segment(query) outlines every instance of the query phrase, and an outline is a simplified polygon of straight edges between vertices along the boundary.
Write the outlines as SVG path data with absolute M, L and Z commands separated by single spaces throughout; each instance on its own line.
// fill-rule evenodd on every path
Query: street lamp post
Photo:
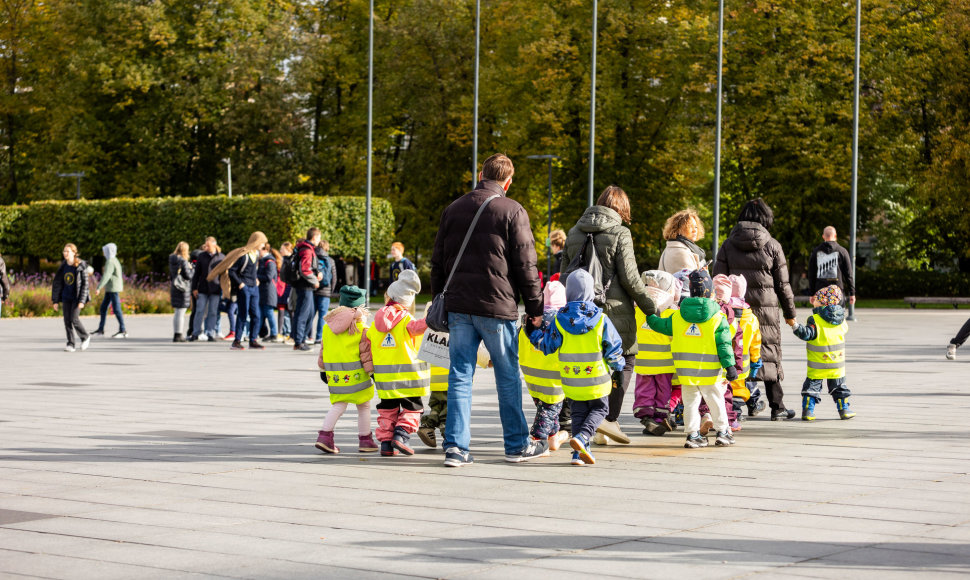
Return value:
M 227 166 L 227 187 L 228 197 L 232 199 L 232 186 L 231 163 L 231 158 L 223 158 L 222 160 Z
M 590 118 L 589 159 L 588 207 L 593 206 L 594 192 L 594 155 L 595 133 L 596 93 L 596 67 L 597 45 L 597 32 L 598 4 L 597 0 L 593 0 L 592 33 L 591 99 Z
M 371 288 L 371 238 L 372 174 L 372 148 L 373 108 L 373 75 L 374 65 L 373 61 L 374 51 L 374 0 L 370 0 L 369 7 L 369 42 L 368 65 L 367 130 L 367 160 L 365 226 L 365 262 L 364 266 L 365 278 L 365 295 L 369 304 Z
M 716 260 L 716 255 L 719 248 L 720 189 L 721 173 L 722 112 L 723 88 L 722 78 L 723 66 L 723 36 L 724 14 L 724 0 L 719 0 L 718 19 L 717 83 L 716 96 L 716 121 L 715 154 L 714 198 L 713 219 L 713 239 L 712 262 Z
M 70 173 L 58 173 L 57 176 L 63 178 L 76 178 L 76 196 L 79 201 L 81 198 L 81 179 L 85 176 L 85 172 L 72 172 Z
M 478 172 L 477 163 L 478 131 L 479 82 L 480 42 L 480 0 L 476 0 L 475 11 L 475 48 L 474 71 L 474 94 L 473 117 L 473 143 L 472 162 L 473 166 L 472 177 L 472 189 L 477 185 L 476 177 Z
M 560 156 L 549 154 L 544 154 L 542 155 L 529 155 L 526 159 L 541 160 L 548 160 L 548 210 L 546 247 L 547 251 L 547 276 L 551 276 L 552 260 L 550 239 L 551 237 L 551 208 L 552 186 L 552 162 Z
M 850 233 L 850 256 L 852 277 L 855 281 L 856 268 L 857 235 L 857 213 L 859 148 L 859 117 L 860 95 L 860 65 L 861 43 L 861 0 L 856 0 L 855 56 L 854 61 L 853 129 L 852 144 L 851 190 Z M 848 320 L 855 321 L 854 306 L 850 301 L 848 308 Z

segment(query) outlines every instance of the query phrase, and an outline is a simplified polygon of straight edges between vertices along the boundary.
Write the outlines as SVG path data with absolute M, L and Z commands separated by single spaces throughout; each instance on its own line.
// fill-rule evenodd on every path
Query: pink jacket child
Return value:
M 370 350 L 365 338 L 364 320 L 367 314 L 364 291 L 356 286 L 342 286 L 340 293 L 339 306 L 324 317 L 325 324 L 321 336 L 321 350 L 318 362 L 321 379 L 329 387 L 331 407 L 325 418 L 315 446 L 325 453 L 336 454 L 340 451 L 334 441 L 334 430 L 336 423 L 351 403 L 356 404 L 358 415 L 358 426 L 359 452 L 376 452 L 378 448 L 371 431 L 370 407 L 374 392 L 371 376 L 373 369 Z
M 736 331 L 732 341 L 732 345 L 736 362 L 735 367 L 740 374 L 743 365 L 742 361 L 743 347 L 743 330 L 740 323 L 740 313 L 731 304 L 733 288 L 733 282 L 727 275 L 719 274 L 713 277 L 714 289 L 714 297 L 728 321 Z M 740 431 L 741 427 L 738 414 L 733 404 L 733 391 L 729 387 L 725 391 L 725 405 L 731 431 Z
M 430 368 L 428 364 L 419 360 L 417 354 L 421 337 L 428 327 L 424 319 L 415 320 L 409 312 L 421 287 L 417 272 L 405 269 L 386 291 L 386 305 L 375 314 L 374 322 L 363 339 L 371 353 L 375 372 L 374 377 L 379 398 L 377 438 L 380 442 L 381 456 L 413 455 L 414 451 L 408 444 L 411 435 L 418 430 L 423 407 L 422 397 L 430 394 Z

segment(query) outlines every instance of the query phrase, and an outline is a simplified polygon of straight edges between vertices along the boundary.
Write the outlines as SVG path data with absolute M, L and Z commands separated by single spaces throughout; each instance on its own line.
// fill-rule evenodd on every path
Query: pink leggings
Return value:
M 322 430 L 328 432 L 332 432 L 338 420 L 348 408 L 348 403 L 344 402 L 333 403 L 323 422 Z M 363 436 L 371 434 L 370 401 L 356 405 L 358 414 L 358 434 Z

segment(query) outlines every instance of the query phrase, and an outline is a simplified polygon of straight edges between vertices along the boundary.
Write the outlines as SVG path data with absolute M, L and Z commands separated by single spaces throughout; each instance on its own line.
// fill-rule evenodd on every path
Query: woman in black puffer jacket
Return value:
M 173 326 L 174 330 L 173 342 L 186 342 L 183 334 L 186 310 L 191 306 L 191 283 L 195 268 L 189 260 L 189 247 L 186 242 L 180 241 L 175 250 L 169 257 L 170 293 L 171 303 L 174 310 Z
M 763 365 L 757 376 L 764 381 L 772 420 L 794 418 L 795 412 L 784 407 L 782 383 L 784 376 L 782 365 L 780 313 L 779 305 L 788 325 L 794 326 L 796 313 L 793 294 L 790 285 L 786 258 L 780 243 L 770 235 L 769 231 L 773 224 L 774 217 L 771 208 L 760 198 L 748 201 L 739 214 L 738 222 L 722 245 L 717 255 L 713 274 L 740 275 L 747 281 L 747 292 L 745 297 L 759 321 L 762 335 L 761 358 Z

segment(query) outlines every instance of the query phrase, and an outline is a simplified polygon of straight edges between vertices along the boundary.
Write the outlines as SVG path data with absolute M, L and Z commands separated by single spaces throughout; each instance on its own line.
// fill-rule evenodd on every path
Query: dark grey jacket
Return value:
M 810 256 L 807 274 L 808 279 L 813 293 L 833 283 L 841 288 L 845 296 L 855 296 L 855 288 L 851 265 L 851 259 L 847 250 L 835 241 L 827 241 L 814 248 Z
M 77 282 L 76 287 L 75 304 L 86 304 L 90 302 L 90 295 L 89 278 L 86 272 L 88 265 L 85 261 L 81 260 L 77 268 L 76 278 Z M 63 272 L 65 268 L 65 262 L 62 261 L 54 277 L 52 287 L 52 301 L 60 304 L 63 285 Z
M 194 268 L 192 264 L 177 254 L 170 254 L 169 259 L 170 289 L 170 295 L 171 303 L 173 308 L 189 308 L 191 305 L 191 282 L 194 272 Z
M 734 274 L 743 276 L 747 283 L 746 301 L 751 305 L 753 312 L 759 321 L 762 335 L 761 358 L 764 365 L 758 377 L 768 381 L 782 381 L 784 377 L 782 365 L 781 338 L 781 313 L 787 319 L 794 319 L 796 315 L 793 294 L 790 285 L 787 261 L 781 246 L 762 225 L 754 222 L 740 221 L 734 228 L 719 250 L 712 274 Z
M 654 314 L 656 309 L 654 303 L 647 293 L 639 272 L 634 254 L 631 233 L 615 210 L 602 206 L 593 206 L 588 208 L 574 227 L 569 230 L 562 257 L 561 272 L 564 273 L 573 257 L 581 252 L 587 233 L 593 233 L 597 255 L 603 268 L 604 282 L 611 281 L 606 297 L 605 313 L 616 328 L 623 341 L 624 355 L 637 354 L 635 304 L 647 315 Z M 560 281 L 565 284 L 565 277 Z

